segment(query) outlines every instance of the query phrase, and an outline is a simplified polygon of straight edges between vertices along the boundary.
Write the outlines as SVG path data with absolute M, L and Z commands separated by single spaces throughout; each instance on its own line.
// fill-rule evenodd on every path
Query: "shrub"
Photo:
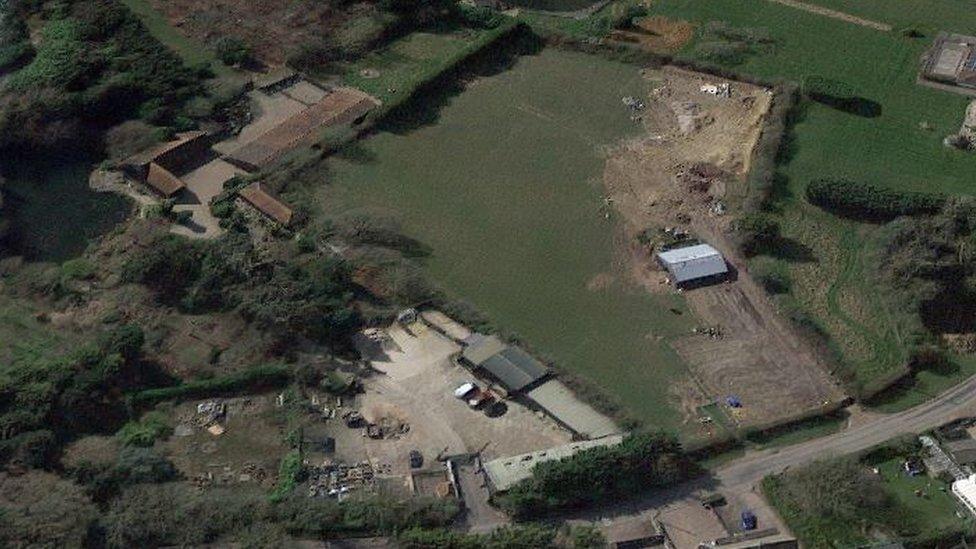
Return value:
M 738 65 L 744 62 L 750 50 L 747 44 L 739 42 L 703 42 L 696 46 L 695 53 L 704 60 L 722 65 Z
M 811 181 L 806 190 L 806 196 L 810 203 L 838 213 L 867 220 L 886 220 L 901 216 L 910 216 L 936 213 L 946 203 L 946 198 L 940 194 L 906 191 L 899 191 L 841 179 L 822 178 Z
M 116 435 L 119 441 L 126 446 L 149 447 L 153 445 L 157 439 L 165 438 L 172 433 L 172 428 L 169 424 L 168 418 L 161 412 L 154 411 L 146 413 L 139 421 L 130 421 L 123 426 Z
M 785 264 L 781 261 L 765 257 L 761 257 L 753 261 L 750 265 L 750 271 L 752 275 L 764 288 L 769 294 L 784 294 L 790 292 L 791 282 L 789 272 Z
M 755 212 L 747 214 L 740 219 L 738 225 L 738 232 L 742 241 L 741 247 L 746 254 L 756 254 L 774 245 L 781 237 L 779 223 L 769 214 L 762 212 Z
M 133 405 L 149 405 L 159 402 L 173 399 L 202 398 L 227 394 L 260 388 L 279 387 L 287 384 L 291 377 L 290 369 L 283 365 L 274 364 L 254 367 L 237 373 L 211 379 L 187 382 L 179 385 L 145 390 L 134 394 L 131 398 Z
M 292 492 L 299 481 L 303 470 L 302 459 L 300 451 L 296 450 L 292 450 L 280 461 L 278 480 L 274 490 L 271 495 L 271 502 L 278 502 L 282 500 Z
M 478 28 L 489 29 L 495 28 L 499 26 L 503 20 L 501 15 L 496 11 L 484 6 L 476 6 L 464 4 L 459 4 L 458 8 L 461 16 L 467 25 Z
M 252 56 L 252 51 L 250 47 L 239 38 L 231 36 L 226 36 L 219 39 L 215 45 L 215 52 L 218 59 L 225 64 L 229 66 L 239 66 L 249 61 Z

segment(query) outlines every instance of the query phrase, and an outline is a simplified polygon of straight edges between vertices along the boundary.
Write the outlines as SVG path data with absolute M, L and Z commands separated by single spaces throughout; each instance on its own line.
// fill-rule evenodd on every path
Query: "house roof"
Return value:
M 540 406 L 559 421 L 567 426 L 576 433 L 588 438 L 598 438 L 621 432 L 612 419 L 598 412 L 589 405 L 579 399 L 566 385 L 555 379 L 550 379 L 527 393 L 528 398 Z
M 717 275 L 728 272 L 728 268 L 722 255 L 718 250 L 706 243 L 697 245 L 674 249 L 657 253 L 658 260 L 668 269 L 676 283 Z
M 482 368 L 497 378 L 508 391 L 518 391 L 549 374 L 546 366 L 521 349 L 517 347 L 507 345 L 495 336 L 490 336 L 465 349 L 463 357 L 477 367 Z
M 169 171 L 154 162 L 149 164 L 148 174 L 146 178 L 146 184 L 153 189 L 165 197 L 170 197 L 174 195 L 184 188 L 185 184 L 177 177 Z
M 261 213 L 284 226 L 289 225 L 293 217 L 293 213 L 292 209 L 269 193 L 260 182 L 254 182 L 239 191 L 239 196 L 251 205 Z
M 207 135 L 205 131 L 189 131 L 176 134 L 176 139 L 160 143 L 129 157 L 123 161 L 123 165 L 138 166 L 144 166 L 155 161 L 160 157 L 176 149 Z
M 960 440 L 945 442 L 944 447 L 953 457 L 959 464 L 965 464 L 976 463 L 976 440 L 970 439 L 964 439 Z
M 317 103 L 290 117 L 275 127 L 229 154 L 225 159 L 249 171 L 255 171 L 272 164 L 289 152 L 303 146 L 311 146 L 319 140 L 324 129 L 330 127 L 349 123 L 367 113 L 380 103 L 377 100 L 362 92 L 351 88 L 336 88 L 324 97 Z

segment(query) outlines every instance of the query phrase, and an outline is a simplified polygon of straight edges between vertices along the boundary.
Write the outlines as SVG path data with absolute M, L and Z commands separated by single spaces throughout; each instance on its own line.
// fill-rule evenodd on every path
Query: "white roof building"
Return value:
M 706 243 L 687 247 L 674 249 L 657 253 L 658 261 L 670 272 L 673 283 L 677 284 L 707 277 L 728 273 L 728 268 L 722 255 L 718 250 Z
M 543 450 L 505 458 L 496 459 L 482 464 L 493 491 L 502 492 L 507 490 L 519 482 L 532 476 L 532 469 L 539 463 L 563 459 L 586 449 L 604 446 L 611 446 L 621 443 L 625 436 L 617 434 L 594 440 L 576 442 Z
M 951 489 L 953 493 L 967 508 L 973 515 L 976 515 L 976 475 L 972 475 L 964 479 L 953 482 Z

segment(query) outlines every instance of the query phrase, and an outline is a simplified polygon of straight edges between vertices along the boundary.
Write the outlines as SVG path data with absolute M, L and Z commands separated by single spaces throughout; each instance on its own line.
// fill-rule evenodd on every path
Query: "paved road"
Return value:
M 951 420 L 973 414 L 976 404 L 976 375 L 925 404 L 899 413 L 882 416 L 838 433 L 788 447 L 753 453 L 731 462 L 715 471 L 715 476 L 724 491 L 735 493 L 748 490 L 766 475 L 778 472 L 828 456 L 848 454 L 863 450 L 905 433 L 916 433 L 936 427 Z

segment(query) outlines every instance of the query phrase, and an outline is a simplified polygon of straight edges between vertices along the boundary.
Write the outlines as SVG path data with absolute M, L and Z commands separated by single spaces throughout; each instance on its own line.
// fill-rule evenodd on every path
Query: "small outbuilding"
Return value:
M 715 248 L 707 244 L 700 244 L 691 246 L 673 249 L 657 253 L 657 258 L 661 265 L 670 273 L 672 281 L 677 285 L 721 276 L 728 273 L 728 267 L 722 254 Z
M 293 217 L 293 213 L 292 209 L 270 193 L 260 182 L 253 182 L 239 191 L 239 197 L 246 203 L 268 219 L 284 227 L 289 226 Z
M 185 188 L 184 182 L 167 169 L 154 162 L 149 164 L 148 171 L 145 182 L 148 187 L 166 199 L 175 195 Z

